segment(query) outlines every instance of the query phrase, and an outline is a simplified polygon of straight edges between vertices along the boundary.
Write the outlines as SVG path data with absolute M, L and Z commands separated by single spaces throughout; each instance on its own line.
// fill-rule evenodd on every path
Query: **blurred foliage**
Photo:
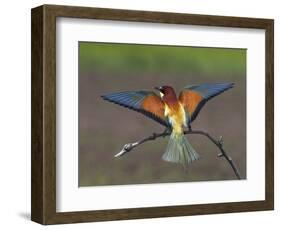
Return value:
M 79 42 L 79 52 L 80 68 L 86 71 L 90 71 L 92 69 L 100 73 L 106 73 L 110 72 L 121 73 L 126 73 L 130 72 L 137 73 L 149 72 L 155 74 L 159 74 L 163 73 L 170 74 L 179 74 L 187 71 L 187 69 L 191 72 L 199 72 L 203 74 L 232 74 L 239 75 L 243 74 L 246 67 L 246 49 L 240 49 L 208 48 L 190 47 L 186 47 L 151 45 L 140 45 L 118 44 L 95 43 Z

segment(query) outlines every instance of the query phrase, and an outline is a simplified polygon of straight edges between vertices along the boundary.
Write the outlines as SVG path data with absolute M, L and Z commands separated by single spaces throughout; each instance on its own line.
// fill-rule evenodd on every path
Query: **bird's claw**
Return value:
M 171 130 L 168 128 L 166 128 L 161 134 L 163 138 L 164 138 L 171 133 Z

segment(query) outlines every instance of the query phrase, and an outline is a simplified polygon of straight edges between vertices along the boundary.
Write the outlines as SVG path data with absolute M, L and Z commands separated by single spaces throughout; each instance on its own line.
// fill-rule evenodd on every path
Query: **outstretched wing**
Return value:
M 102 98 L 106 100 L 139 112 L 143 114 L 165 126 L 169 126 L 168 120 L 165 118 L 164 113 L 164 104 L 160 97 L 154 93 L 155 92 L 142 90 L 140 91 L 128 91 L 124 92 L 112 93 L 101 96 Z
M 234 87 L 234 83 L 204 83 L 206 84 L 193 85 L 189 85 L 184 88 L 180 93 L 179 97 L 179 101 L 184 105 L 185 110 L 189 116 L 189 120 L 192 122 L 197 116 L 199 112 L 206 102 L 212 98 L 216 96 L 229 89 Z

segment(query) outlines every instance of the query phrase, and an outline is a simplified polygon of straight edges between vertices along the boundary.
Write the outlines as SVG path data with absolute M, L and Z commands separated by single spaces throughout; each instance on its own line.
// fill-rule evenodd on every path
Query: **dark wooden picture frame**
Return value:
M 32 122 L 32 155 L 31 160 L 32 166 L 31 171 L 32 175 L 31 200 L 31 220 L 43 224 L 52 224 L 130 219 L 163 217 L 221 213 L 266 210 L 272 210 L 274 206 L 274 79 L 273 75 L 274 63 L 274 21 L 270 19 L 264 19 L 199 15 L 173 13 L 151 12 L 95 8 L 48 5 L 45 5 L 32 9 Z M 224 203 L 156 207 L 93 211 L 61 212 L 56 212 L 56 21 L 56 17 L 64 17 L 142 22 L 197 25 L 264 29 L 266 38 L 265 64 L 266 68 L 266 132 L 265 189 L 265 200 L 261 201 L 238 202 Z

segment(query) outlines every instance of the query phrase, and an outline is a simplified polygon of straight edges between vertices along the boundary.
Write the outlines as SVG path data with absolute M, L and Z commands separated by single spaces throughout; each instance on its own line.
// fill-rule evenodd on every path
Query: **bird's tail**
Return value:
M 186 138 L 183 133 L 178 133 L 172 132 L 168 145 L 164 154 L 162 157 L 163 160 L 175 163 L 180 163 L 184 165 L 185 166 L 198 159 L 199 159 L 199 155 L 194 149 Z

